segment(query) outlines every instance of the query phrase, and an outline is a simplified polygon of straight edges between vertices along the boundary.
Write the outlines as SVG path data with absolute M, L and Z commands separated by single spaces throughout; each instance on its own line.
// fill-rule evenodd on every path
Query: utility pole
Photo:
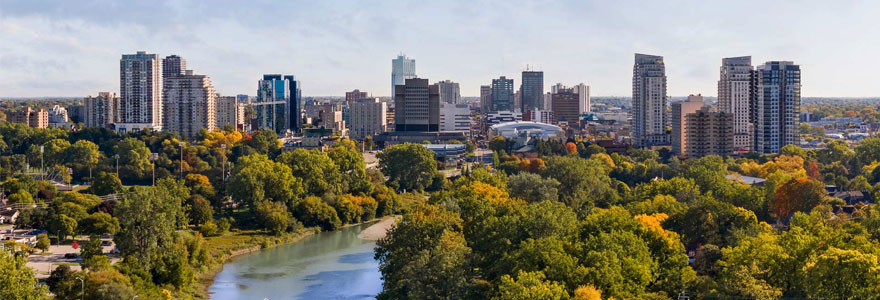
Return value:
M 226 153 L 225 148 L 226 150 L 227 146 L 226 144 L 221 144 L 221 150 L 223 154 L 223 159 L 221 175 L 221 182 L 224 182 L 225 184 L 226 178 Z
M 119 161 L 120 155 L 117 154 L 113 157 L 115 157 L 116 163 L 116 173 L 118 179 L 119 177 Z

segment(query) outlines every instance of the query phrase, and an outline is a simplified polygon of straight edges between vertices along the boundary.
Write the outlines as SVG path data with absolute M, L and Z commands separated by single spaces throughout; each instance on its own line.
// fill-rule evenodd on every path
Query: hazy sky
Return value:
M 0 96 L 81 96 L 119 89 L 119 57 L 140 50 L 162 55 L 179 54 L 196 73 L 210 75 L 219 93 L 254 95 L 258 79 L 265 73 L 293 74 L 302 82 L 304 96 L 339 95 L 356 88 L 381 96 L 390 94 L 391 59 L 401 52 L 416 59 L 417 75 L 434 81 L 449 79 L 461 83 L 462 96 L 478 96 L 480 85 L 505 74 L 520 84 L 520 73 L 528 63 L 545 72 L 545 91 L 554 83 L 572 84 L 583 82 L 591 86 L 593 96 L 630 96 L 633 52 L 662 55 L 666 60 L 669 96 L 697 93 L 715 95 L 721 57 L 751 55 L 755 64 L 770 60 L 792 60 L 802 66 L 803 96 L 876 96 L 880 93 L 877 72 L 880 67 L 880 1 L 703 1 L 509 1 L 371 1 L 172 1 L 0 0 Z

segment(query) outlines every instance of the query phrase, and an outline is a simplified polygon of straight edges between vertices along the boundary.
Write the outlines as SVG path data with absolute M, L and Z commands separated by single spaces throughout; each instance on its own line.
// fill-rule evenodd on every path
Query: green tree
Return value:
M 42 145 L 43 149 L 42 157 L 40 151 L 40 145 L 36 144 L 31 145 L 28 151 L 28 157 L 31 162 L 40 162 L 42 158 L 43 166 L 51 166 L 57 164 L 62 164 L 67 160 L 66 151 L 72 145 L 67 140 L 59 139 L 53 139 Z
M 368 194 L 372 193 L 372 186 L 366 172 L 364 159 L 357 145 L 351 140 L 345 139 L 337 142 L 330 149 L 327 154 L 337 166 L 341 178 L 342 192 L 356 194 Z
M 287 208 L 283 203 L 267 201 L 263 201 L 256 204 L 256 208 L 254 211 L 256 217 L 264 228 L 271 232 L 272 234 L 279 235 L 283 233 L 289 227 L 290 217 Z
M 375 147 L 375 143 L 372 136 L 368 136 L 363 140 L 364 148 L 368 151 L 373 151 L 371 150 Z
M 90 235 L 115 234 L 120 230 L 119 220 L 107 213 L 98 211 L 84 218 L 79 223 L 79 231 Z
M 330 157 L 326 153 L 316 150 L 297 149 L 292 152 L 285 152 L 278 156 L 278 161 L 290 167 L 294 177 L 302 179 L 306 194 L 314 196 L 321 196 L 328 192 L 333 193 L 338 193 L 340 189 L 338 184 L 341 178 L 340 177 L 339 169 Z
M 281 143 L 276 132 L 270 129 L 264 129 L 251 132 L 250 134 L 243 139 L 243 144 L 248 146 L 257 151 L 257 153 L 274 157 L 280 151 Z
M 335 209 L 320 198 L 312 196 L 310 196 L 303 199 L 298 205 L 294 211 L 294 216 L 306 226 L 318 226 L 323 230 L 334 230 L 340 227 L 342 223 Z
M 190 224 L 197 225 L 204 224 L 212 220 L 214 212 L 210 202 L 201 195 L 195 194 L 190 197 L 189 210 L 189 216 Z
M 377 242 L 375 257 L 380 263 L 379 269 L 384 279 L 384 288 L 376 299 L 420 299 L 440 299 L 441 297 L 462 298 L 462 294 L 453 292 L 464 288 L 460 282 L 466 278 L 462 272 L 467 269 L 466 259 L 469 255 L 469 250 L 460 236 L 454 233 L 462 228 L 462 219 L 456 214 L 435 205 L 427 205 L 414 208 L 389 232 L 387 237 Z M 437 273 L 431 272 L 438 269 L 442 271 Z
M 114 212 L 120 224 L 120 230 L 113 238 L 120 252 L 127 259 L 131 258 L 139 263 L 141 267 L 149 269 L 151 256 L 154 252 L 173 244 L 172 236 L 175 228 L 176 217 L 181 209 L 175 198 L 168 194 L 168 190 L 156 187 L 134 187 L 115 207 Z
M 44 252 L 49 250 L 50 244 L 50 240 L 47 234 L 43 233 L 37 236 L 37 239 L 36 248 L 40 249 Z
M 338 197 L 334 207 L 339 216 L 339 218 L 343 224 L 358 223 L 361 221 L 361 217 L 363 214 L 363 209 L 356 203 L 352 197 Z
M 432 152 L 420 144 L 406 143 L 405 144 L 395 145 L 387 148 L 377 155 L 381 171 L 389 177 L 389 181 L 396 182 L 402 190 L 422 190 L 431 184 L 432 178 L 437 171 L 437 166 Z
M 119 166 L 120 174 L 125 174 L 127 178 L 137 179 L 143 179 L 151 169 L 151 163 L 149 159 L 150 150 L 143 141 L 130 137 L 124 139 L 115 145 L 113 151 L 114 155 L 119 155 Z
M 0 299 L 42 300 L 43 299 L 49 299 L 47 286 L 38 285 L 32 269 L 26 266 L 27 259 L 21 255 L 11 255 L 5 251 L 0 251 L 0 288 Z
M 839 299 L 865 299 L 880 293 L 880 262 L 875 254 L 865 253 L 855 250 L 845 250 L 832 247 L 822 254 L 816 257 L 805 265 L 803 271 L 807 275 L 804 287 L 809 297 Z
M 76 234 L 77 224 L 76 220 L 63 214 L 57 214 L 50 222 L 50 230 L 58 235 L 59 240 L 65 240 L 69 236 Z
M 101 153 L 97 144 L 87 140 L 78 140 L 67 149 L 66 152 L 67 161 L 77 166 L 83 166 L 89 169 L 89 180 L 92 180 L 92 175 L 91 173 L 93 168 L 99 161 Z
M 118 193 L 122 192 L 124 188 L 120 180 L 115 173 L 100 172 L 94 180 L 89 188 L 89 192 L 99 196 Z
M 256 204 L 265 201 L 271 201 L 283 203 L 287 205 L 295 205 L 296 200 L 303 192 L 302 180 L 293 176 L 291 169 L 285 164 L 271 161 L 266 155 L 256 154 L 240 158 L 233 171 L 233 175 L 228 189 L 234 199 L 249 207 L 254 208 Z
M 8 205 L 15 204 L 35 204 L 34 200 L 32 196 L 28 191 L 22 189 L 8 196 L 7 203 Z
M 555 179 L 560 183 L 559 190 L 559 199 L 578 211 L 583 211 L 587 208 L 594 205 L 605 207 L 618 201 L 619 197 L 611 186 L 611 180 L 597 161 L 583 159 L 575 156 L 557 156 L 550 160 L 542 173 L 545 177 Z
M 109 260 L 103 252 L 102 242 L 98 235 L 89 235 L 89 240 L 83 244 L 80 254 L 83 260 L 82 265 L 83 268 L 88 270 L 95 271 L 102 270 L 110 266 Z
M 556 201 L 558 198 L 558 190 L 560 183 L 553 179 L 547 179 L 543 178 L 539 175 L 531 173 L 522 173 L 509 177 L 508 187 L 510 195 L 530 202 L 547 201 Z
M 565 289 L 564 285 L 557 282 L 545 280 L 545 276 L 541 271 L 533 272 L 526 272 L 520 271 L 517 275 L 515 279 L 509 275 L 505 275 L 501 277 L 501 282 L 499 286 L 499 296 L 492 298 L 498 300 L 522 300 L 567 299 L 569 296 Z

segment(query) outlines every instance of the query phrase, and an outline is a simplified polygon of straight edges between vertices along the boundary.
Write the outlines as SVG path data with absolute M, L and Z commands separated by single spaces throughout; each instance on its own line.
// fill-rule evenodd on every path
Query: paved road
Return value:
M 63 254 L 72 253 L 80 253 L 81 248 L 77 250 L 73 249 L 71 245 L 51 245 L 47 252 L 52 253 L 49 255 L 41 255 L 39 250 L 28 257 L 27 266 L 33 268 L 37 279 L 48 278 L 51 271 L 58 266 L 57 263 L 82 263 L 82 258 L 70 259 L 65 259 Z M 111 240 L 111 246 L 104 246 L 102 250 L 106 253 L 109 253 L 114 247 Z M 81 267 L 77 265 L 71 265 L 71 269 L 74 271 L 80 271 Z M 111 257 L 111 263 L 117 262 L 120 258 Z M 77 242 L 81 245 L 88 240 L 78 240 Z

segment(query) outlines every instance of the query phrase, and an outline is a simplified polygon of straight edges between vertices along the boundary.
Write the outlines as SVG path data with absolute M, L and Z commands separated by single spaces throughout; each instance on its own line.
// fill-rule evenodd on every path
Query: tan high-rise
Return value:
M 215 129 L 217 124 L 216 117 L 216 92 L 209 77 L 205 75 L 195 75 L 188 69 L 184 75 L 165 78 L 164 83 L 164 115 L 163 119 L 165 130 L 179 133 L 184 139 L 193 139 L 202 128 L 210 131 Z
M 671 137 L 672 152 L 678 155 L 687 155 L 687 115 L 698 111 L 703 105 L 703 96 L 699 95 L 689 95 L 686 101 L 677 102 L 671 103 L 672 111 L 671 122 L 672 124 Z
M 753 150 L 754 130 L 754 126 L 750 121 L 750 100 L 752 96 L 753 87 L 752 86 L 754 69 L 752 65 L 750 56 L 723 58 L 720 70 L 720 78 L 718 82 L 718 108 L 719 112 L 729 113 L 732 117 L 734 141 L 734 147 L 738 149 Z

